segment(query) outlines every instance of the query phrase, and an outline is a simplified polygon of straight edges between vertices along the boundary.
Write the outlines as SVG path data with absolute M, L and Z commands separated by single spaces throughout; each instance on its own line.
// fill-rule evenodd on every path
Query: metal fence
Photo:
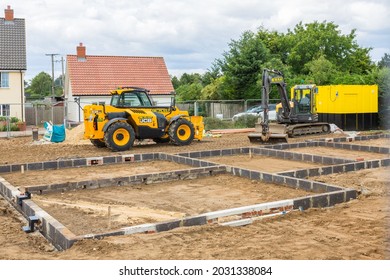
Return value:
M 188 111 L 190 115 L 194 115 L 217 118 L 225 120 L 231 120 L 233 116 L 239 113 L 244 112 L 256 106 L 261 106 L 261 99 L 252 99 L 250 100 L 204 100 L 180 102 L 175 102 L 179 109 Z M 69 105 L 79 105 L 73 101 L 66 102 L 57 102 L 53 103 L 47 102 L 40 102 L 24 103 L 24 114 L 18 113 L 24 116 L 25 124 L 28 126 L 42 126 L 45 122 L 49 121 L 55 124 L 62 124 L 68 119 L 67 114 L 67 108 L 72 107 Z M 13 107 L 20 108 L 22 104 L 12 104 L 9 111 L 7 111 L 8 124 L 6 129 L 9 130 L 11 119 L 20 118 L 20 116 L 13 115 Z M 76 118 L 76 122 L 83 120 L 82 112 L 80 109 Z M 0 122 L 0 128 L 5 127 L 5 122 Z M 271 100 L 270 103 L 277 103 L 279 100 Z M 81 107 L 87 104 L 80 104 Z
M 176 102 L 177 106 L 182 110 L 190 111 L 189 112 L 190 115 L 198 115 L 200 116 L 217 118 L 225 120 L 232 120 L 233 116 L 239 113 L 244 112 L 250 109 L 261 105 L 261 99 L 250 99 L 248 100 L 200 100 L 196 101 Z M 269 103 L 277 103 L 281 101 L 273 98 Z

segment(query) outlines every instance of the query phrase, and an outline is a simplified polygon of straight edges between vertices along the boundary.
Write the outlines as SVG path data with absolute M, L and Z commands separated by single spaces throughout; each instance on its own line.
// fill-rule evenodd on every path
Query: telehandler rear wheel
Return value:
M 193 124 L 189 121 L 183 118 L 179 119 L 170 125 L 169 130 L 169 135 L 170 139 L 174 144 L 179 146 L 192 144 L 191 143 L 194 138 L 195 130 Z
M 106 142 L 107 147 L 114 151 L 124 151 L 130 149 L 133 145 L 135 138 L 135 134 L 134 130 L 130 124 L 123 122 L 116 122 L 111 124 L 107 130 L 104 136 L 105 144 Z

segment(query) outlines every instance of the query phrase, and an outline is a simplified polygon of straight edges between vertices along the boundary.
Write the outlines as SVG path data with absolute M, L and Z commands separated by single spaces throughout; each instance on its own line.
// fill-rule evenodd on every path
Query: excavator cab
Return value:
M 294 86 L 291 90 L 291 99 L 294 108 L 293 111 L 296 116 L 299 123 L 306 122 L 314 122 L 318 121 L 318 117 L 316 111 L 316 97 L 318 93 L 318 88 L 313 83 L 309 85 L 298 85 Z

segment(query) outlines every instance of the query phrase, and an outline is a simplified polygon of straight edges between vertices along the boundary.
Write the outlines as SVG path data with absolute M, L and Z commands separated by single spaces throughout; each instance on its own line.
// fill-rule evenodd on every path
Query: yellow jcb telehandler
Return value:
M 132 147 L 135 140 L 152 139 L 157 143 L 170 142 L 179 146 L 192 144 L 193 139 L 201 140 L 203 136 L 204 125 L 202 116 L 189 116 L 188 112 L 179 110 L 175 104 L 175 99 L 173 98 L 170 106 L 153 106 L 148 90 L 136 87 L 121 87 L 111 92 L 111 101 L 109 106 L 103 103 L 87 105 L 83 107 L 85 129 L 84 138 L 89 140 L 97 147 L 107 147 L 114 151 L 125 151 Z

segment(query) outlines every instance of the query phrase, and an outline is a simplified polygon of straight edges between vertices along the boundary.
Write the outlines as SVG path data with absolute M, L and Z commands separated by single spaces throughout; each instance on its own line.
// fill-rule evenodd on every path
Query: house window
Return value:
M 9 116 L 10 114 L 10 105 L 8 104 L 0 104 L 0 116 Z
M 9 86 L 9 73 L 7 72 L 0 72 L 0 88 L 8 88 Z

